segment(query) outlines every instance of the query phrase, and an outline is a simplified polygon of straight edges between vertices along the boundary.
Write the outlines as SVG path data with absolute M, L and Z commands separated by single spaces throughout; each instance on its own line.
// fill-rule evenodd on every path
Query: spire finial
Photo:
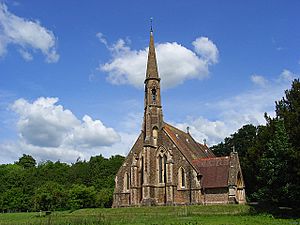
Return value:
M 151 17 L 150 20 L 150 32 L 153 32 L 153 28 L 152 25 L 153 21 L 153 17 Z

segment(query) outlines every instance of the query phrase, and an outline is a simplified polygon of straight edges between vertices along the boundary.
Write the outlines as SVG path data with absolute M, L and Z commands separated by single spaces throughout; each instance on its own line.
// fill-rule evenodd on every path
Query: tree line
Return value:
M 300 84 L 299 79 L 295 79 L 292 83 L 291 89 L 285 91 L 285 96 L 280 100 L 275 102 L 275 115 L 274 119 L 265 113 L 266 125 L 255 126 L 251 124 L 245 125 L 236 132 L 219 144 L 211 147 L 214 153 L 218 156 L 228 155 L 234 147 L 238 153 L 245 183 L 248 201 L 256 201 L 264 203 L 282 206 L 299 207 L 300 203 Z
M 36 161 L 32 156 L 24 154 L 15 164 L 0 165 L 0 208 L 1 212 L 34 211 L 61 210 L 98 207 L 111 207 L 113 195 L 114 181 L 115 175 L 125 158 L 119 155 L 113 156 L 108 159 L 103 157 L 102 155 L 91 157 L 89 161 L 78 161 L 70 165 L 59 161 L 55 162 L 49 161 L 42 162 L 37 165 Z

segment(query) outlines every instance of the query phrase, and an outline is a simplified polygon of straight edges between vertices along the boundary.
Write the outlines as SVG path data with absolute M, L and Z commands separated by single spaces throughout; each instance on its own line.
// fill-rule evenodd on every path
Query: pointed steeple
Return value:
M 152 24 L 151 22 L 150 39 L 148 57 L 146 74 L 145 85 L 145 97 L 144 120 L 143 126 L 144 136 L 144 145 L 157 146 L 157 136 L 156 134 L 160 133 L 163 125 L 163 118 L 161 102 L 160 87 L 160 80 L 158 72 L 158 68 L 156 58 L 155 48 L 153 35 Z
M 155 48 L 154 43 L 154 39 L 153 34 L 152 25 L 151 23 L 150 38 L 149 47 L 148 56 L 147 67 L 146 76 L 146 80 L 150 78 L 159 79 L 157 63 L 156 58 Z

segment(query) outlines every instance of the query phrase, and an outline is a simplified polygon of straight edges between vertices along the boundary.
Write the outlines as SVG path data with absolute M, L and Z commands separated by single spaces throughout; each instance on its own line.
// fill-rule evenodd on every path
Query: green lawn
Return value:
M 20 213 L 0 214 L 0 225 L 10 225 L 14 224 L 21 225 L 78 225 L 109 224 L 164 224 L 198 225 L 247 225 L 245 224 L 280 225 L 284 224 L 293 225 L 300 225 L 300 219 L 278 219 L 269 214 L 255 214 L 251 213 L 251 207 L 247 206 L 231 205 L 221 205 L 219 206 L 196 206 L 158 207 L 125 208 L 111 209 L 84 209 L 71 212 L 67 211 L 63 212 L 57 212 L 53 213 L 49 216 L 44 216 L 40 217 L 39 213 Z

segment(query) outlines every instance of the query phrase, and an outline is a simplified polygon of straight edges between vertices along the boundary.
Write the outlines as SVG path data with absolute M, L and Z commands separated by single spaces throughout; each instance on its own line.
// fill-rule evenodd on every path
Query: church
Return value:
M 115 178 L 115 187 L 113 197 L 113 207 L 146 206 L 164 205 L 217 204 L 241 204 L 246 203 L 244 182 L 238 156 L 234 150 L 229 156 L 221 157 L 216 157 L 206 144 L 198 143 L 191 135 L 189 131 L 185 132 L 163 121 L 160 81 L 157 64 L 153 33 L 151 28 L 145 83 L 144 113 L 142 129 L 141 132 L 132 148 L 125 159 Z

